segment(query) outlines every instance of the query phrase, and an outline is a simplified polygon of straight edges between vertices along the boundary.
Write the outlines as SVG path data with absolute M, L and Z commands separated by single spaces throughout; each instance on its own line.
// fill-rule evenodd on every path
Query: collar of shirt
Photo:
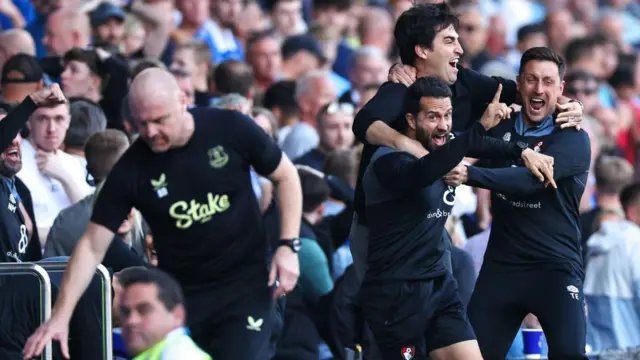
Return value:
M 0 178 L 6 183 L 17 202 L 21 202 L 21 199 L 16 188 L 15 183 L 15 177 L 10 178 L 0 175 Z
M 545 118 L 541 123 L 534 127 L 527 127 L 524 122 L 522 112 L 519 112 L 515 121 L 515 129 L 518 134 L 522 136 L 542 136 L 550 134 L 554 129 L 554 124 L 553 117 L 550 115 Z

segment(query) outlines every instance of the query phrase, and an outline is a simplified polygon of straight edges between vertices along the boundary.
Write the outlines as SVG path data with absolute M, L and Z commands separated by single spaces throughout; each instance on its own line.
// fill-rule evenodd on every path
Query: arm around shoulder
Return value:
M 355 117 L 352 129 L 357 139 L 362 142 L 377 145 L 383 145 L 391 147 L 394 140 L 392 136 L 400 135 L 388 126 L 401 114 L 403 101 L 406 90 L 405 85 L 389 82 L 382 85 L 374 97 L 366 104 L 362 108 Z M 373 124 L 377 127 L 370 131 Z

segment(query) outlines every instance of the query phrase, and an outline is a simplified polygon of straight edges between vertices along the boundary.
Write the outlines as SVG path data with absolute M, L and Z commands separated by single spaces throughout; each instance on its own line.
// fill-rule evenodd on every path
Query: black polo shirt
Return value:
M 509 105 L 515 102 L 517 94 L 517 87 L 514 81 L 496 77 L 492 78 L 458 65 L 458 77 L 456 82 L 450 86 L 452 92 L 453 116 L 452 131 L 457 132 L 463 131 L 480 119 L 487 105 L 493 98 L 501 82 L 503 86 L 500 101 Z M 358 222 L 363 225 L 367 224 L 365 212 L 365 204 L 362 186 L 362 178 L 374 152 L 379 147 L 366 142 L 366 130 L 377 120 L 390 124 L 401 114 L 404 96 L 407 88 L 401 84 L 388 82 L 383 84 L 374 97 L 359 111 L 354 120 L 353 129 L 356 138 L 363 143 L 364 147 L 360 164 L 355 195 L 355 211 L 358 215 Z

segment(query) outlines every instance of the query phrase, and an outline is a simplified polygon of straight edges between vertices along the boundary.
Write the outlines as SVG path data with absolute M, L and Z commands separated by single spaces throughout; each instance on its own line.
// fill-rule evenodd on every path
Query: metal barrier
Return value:
M 98 265 L 95 274 L 99 276 L 102 282 L 102 305 L 102 330 L 103 352 L 103 360 L 113 360 L 112 339 L 112 307 L 111 296 L 112 292 L 111 287 L 111 281 L 108 270 L 102 265 Z M 66 269 L 68 263 L 65 261 L 52 261 L 39 263 L 47 272 L 53 273 L 64 272 Z
M 37 264 L 31 263 L 0 263 L 0 276 L 15 275 L 33 275 L 37 277 L 39 281 L 40 297 L 40 322 L 41 324 L 47 321 L 51 315 L 51 283 L 49 275 L 43 267 Z M 52 352 L 51 343 L 48 343 L 45 347 L 40 359 L 47 360 L 52 360 Z

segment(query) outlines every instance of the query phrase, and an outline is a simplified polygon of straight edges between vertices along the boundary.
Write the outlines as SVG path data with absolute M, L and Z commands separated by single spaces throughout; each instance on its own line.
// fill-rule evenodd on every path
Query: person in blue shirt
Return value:
M 484 359 L 504 358 L 525 316 L 529 313 L 536 314 L 545 333 L 551 359 L 585 359 L 586 326 L 584 302 L 582 291 L 584 276 L 579 217 L 579 203 L 584 191 L 590 165 L 590 144 L 588 134 L 582 130 L 560 131 L 552 115 L 564 86 L 563 77 L 566 69 L 564 59 L 547 47 L 535 47 L 523 53 L 517 84 L 523 102 L 522 111 L 514 114 L 490 131 L 490 135 L 508 142 L 522 143 L 536 151 L 554 157 L 554 176 L 541 183 L 516 162 L 497 160 L 490 161 L 489 168 L 470 166 L 460 168 L 467 185 L 492 190 L 492 210 L 495 215 L 484 260 L 468 310 L 470 320 L 476 333 Z

